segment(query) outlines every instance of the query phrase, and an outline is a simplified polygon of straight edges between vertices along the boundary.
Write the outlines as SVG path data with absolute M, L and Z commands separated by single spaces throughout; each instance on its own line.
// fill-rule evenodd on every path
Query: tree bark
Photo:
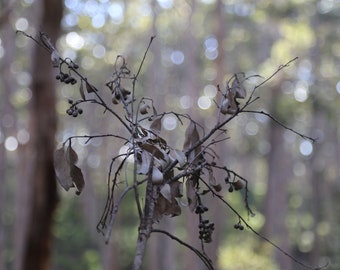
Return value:
M 57 205 L 58 200 L 53 161 L 54 146 L 57 118 L 55 108 L 56 98 L 51 61 L 49 55 L 39 47 L 35 46 L 33 54 L 32 67 L 32 97 L 29 109 L 30 121 L 29 125 L 30 133 L 30 141 L 23 154 L 22 161 L 24 171 L 22 175 L 24 176 L 19 183 L 18 191 L 24 196 L 21 198 L 20 213 L 25 215 L 20 217 L 18 227 L 26 227 L 21 229 L 21 238 L 17 240 L 17 250 L 15 268 L 21 270 L 28 269 L 43 270 L 49 268 L 50 260 L 53 215 Z M 36 4 L 42 4 L 42 11 L 40 24 L 41 30 L 49 34 L 53 42 L 55 42 L 60 30 L 60 22 L 62 15 L 62 1 L 58 0 L 44 0 Z

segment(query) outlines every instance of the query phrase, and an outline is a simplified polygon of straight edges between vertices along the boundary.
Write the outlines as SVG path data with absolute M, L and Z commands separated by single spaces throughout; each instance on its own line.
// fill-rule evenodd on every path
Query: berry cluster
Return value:
M 76 104 L 74 104 L 73 100 L 69 99 L 69 101 L 68 101 L 71 106 L 69 109 L 67 109 L 66 113 L 71 116 L 76 117 L 79 115 L 77 114 L 82 114 L 83 112 L 84 111 L 80 108 L 78 108 Z
M 210 243 L 212 240 L 212 234 L 215 228 L 214 227 L 214 223 L 209 221 L 210 220 L 201 220 L 200 224 L 199 225 L 199 239 L 203 240 L 206 243 Z
M 244 226 L 242 225 L 240 221 L 234 225 L 234 227 L 235 229 L 244 230 Z
M 60 81 L 60 82 L 64 82 L 66 84 L 71 84 L 73 85 L 77 83 L 77 80 L 72 76 L 66 73 L 60 72 L 57 76 L 56 74 L 56 79 Z

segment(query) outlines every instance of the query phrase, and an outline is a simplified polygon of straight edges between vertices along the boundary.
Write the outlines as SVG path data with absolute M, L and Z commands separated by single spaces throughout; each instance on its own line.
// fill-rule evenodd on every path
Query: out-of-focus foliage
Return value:
M 227 80 L 234 72 L 244 71 L 247 75 L 256 74 L 266 76 L 279 65 L 295 57 L 300 57 L 273 85 L 280 80 L 280 96 L 276 106 L 276 117 L 293 128 L 319 138 L 319 143 L 314 145 L 283 129 L 285 147 L 292 152 L 293 167 L 287 169 L 293 171 L 293 179 L 289 179 L 289 212 L 286 219 L 290 240 L 297 255 L 306 259 L 315 246 L 316 237 L 320 237 L 318 255 L 334 260 L 334 269 L 340 269 L 339 243 L 334 236 L 339 234 L 339 173 L 340 81 L 339 71 L 340 61 L 339 3 L 334 0 L 306 1 L 244 1 L 221 1 L 225 38 L 219 42 L 217 34 L 218 24 L 216 12 L 217 0 L 153 0 L 147 1 L 65 0 L 65 12 L 62 24 L 65 33 L 57 42 L 57 47 L 64 57 L 69 57 L 80 64 L 81 68 L 98 88 L 104 88 L 104 84 L 110 77 L 117 53 L 124 55 L 136 72 L 150 36 L 156 34 L 156 38 L 142 71 L 138 87 L 140 94 L 158 96 L 159 106 L 169 110 L 195 111 L 197 117 L 204 116 L 206 126 L 212 123 L 217 84 L 223 85 L 225 81 L 216 81 L 218 72 L 224 73 Z M 224 159 L 250 181 L 254 208 L 261 212 L 266 189 L 266 181 L 268 166 L 265 157 L 274 145 L 270 145 L 266 134 L 270 120 L 261 115 L 253 116 L 242 115 L 229 128 L 231 151 Z M 75 206 L 77 198 L 66 198 L 59 210 L 55 231 L 56 242 L 55 269 L 101 269 L 102 262 L 99 245 L 89 235 L 81 214 Z M 11 65 L 3 68 L 9 69 L 16 89 L 9 99 L 17 114 L 1 113 L 0 144 L 8 151 L 9 168 L 15 167 L 17 147 L 28 142 L 26 106 L 31 97 L 28 49 L 29 40 L 17 35 L 15 42 L 17 53 Z M 96 205 L 92 219 L 98 221 L 105 194 L 106 173 L 111 158 L 121 151 L 101 138 L 94 140 L 87 146 L 81 141 L 73 145 L 79 155 L 79 165 L 87 169 L 87 178 L 92 182 Z M 58 90 L 59 98 L 57 110 L 60 115 L 60 127 L 57 140 L 60 144 L 69 134 L 105 133 L 115 129 L 115 123 L 107 122 L 106 116 L 91 107 L 85 107 L 83 116 L 75 122 L 66 113 L 68 97 L 72 99 L 79 95 L 77 88 L 62 85 Z M 13 31 L 20 30 L 32 33 L 44 26 L 34 29 L 35 18 L 31 14 L 36 4 L 31 0 L 24 0 L 16 5 L 8 21 Z M 256 250 L 250 246 L 261 245 L 245 239 L 245 246 L 232 247 L 233 230 L 226 230 L 223 238 L 220 256 L 221 267 L 236 267 L 239 253 L 248 250 L 246 259 Z M 122 211 L 117 236 L 126 237 L 118 243 L 128 243 L 133 250 L 134 241 L 129 214 L 132 210 L 127 206 L 128 211 Z M 269 110 L 272 93 L 269 85 L 258 92 L 261 97 L 256 106 Z M 311 177 L 319 172 L 321 201 L 315 202 L 312 194 Z M 181 127 L 173 118 L 162 122 L 170 137 L 176 140 L 175 131 Z M 11 204 L 1 217 L 1 226 L 11 234 Z M 256 251 L 256 261 L 271 264 L 268 260 L 269 251 Z M 0 32 L 0 62 L 6 53 L 4 32 Z M 11 242 L 7 240 L 6 265 L 11 265 Z M 9 202 L 13 202 L 14 185 L 7 180 Z M 315 216 L 312 207 L 316 203 L 322 206 L 323 216 Z M 186 87 L 194 82 L 198 87 L 193 94 Z M 187 78 L 187 72 L 194 67 L 196 72 L 193 78 Z M 190 51 L 195 51 L 194 63 L 188 61 Z M 217 70 L 217 60 L 222 56 L 222 70 Z M 6 176 L 15 179 L 15 172 L 8 170 Z M 195 47 L 187 43 L 190 34 Z M 124 257 L 122 264 L 128 265 L 128 258 Z M 157 88 L 151 87 L 155 80 Z M 255 219 L 263 217 L 260 212 Z M 235 206 L 242 203 L 235 201 Z

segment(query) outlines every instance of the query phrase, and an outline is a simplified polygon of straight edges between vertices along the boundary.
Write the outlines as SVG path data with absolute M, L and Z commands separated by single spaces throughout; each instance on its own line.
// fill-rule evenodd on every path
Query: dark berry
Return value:
M 72 114 L 73 117 L 77 117 L 78 115 L 78 111 L 76 110 L 74 110 Z
M 69 108 L 66 112 L 68 115 L 72 115 L 73 113 L 73 109 Z
M 83 111 L 80 107 L 78 110 L 79 115 L 80 114 L 84 113 L 83 112 Z
M 56 74 L 56 79 L 59 80 L 61 79 L 61 77 L 59 73 L 57 76 Z

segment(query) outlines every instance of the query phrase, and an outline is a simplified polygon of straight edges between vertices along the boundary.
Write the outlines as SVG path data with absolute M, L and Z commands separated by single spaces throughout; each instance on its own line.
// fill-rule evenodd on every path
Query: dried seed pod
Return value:
M 144 115 L 148 113 L 148 108 L 149 110 L 150 106 L 146 104 L 142 104 L 140 107 L 140 111 L 139 109 L 140 114 Z
M 239 190 L 244 188 L 245 186 L 245 181 L 240 179 L 232 183 L 233 186 L 235 190 Z

